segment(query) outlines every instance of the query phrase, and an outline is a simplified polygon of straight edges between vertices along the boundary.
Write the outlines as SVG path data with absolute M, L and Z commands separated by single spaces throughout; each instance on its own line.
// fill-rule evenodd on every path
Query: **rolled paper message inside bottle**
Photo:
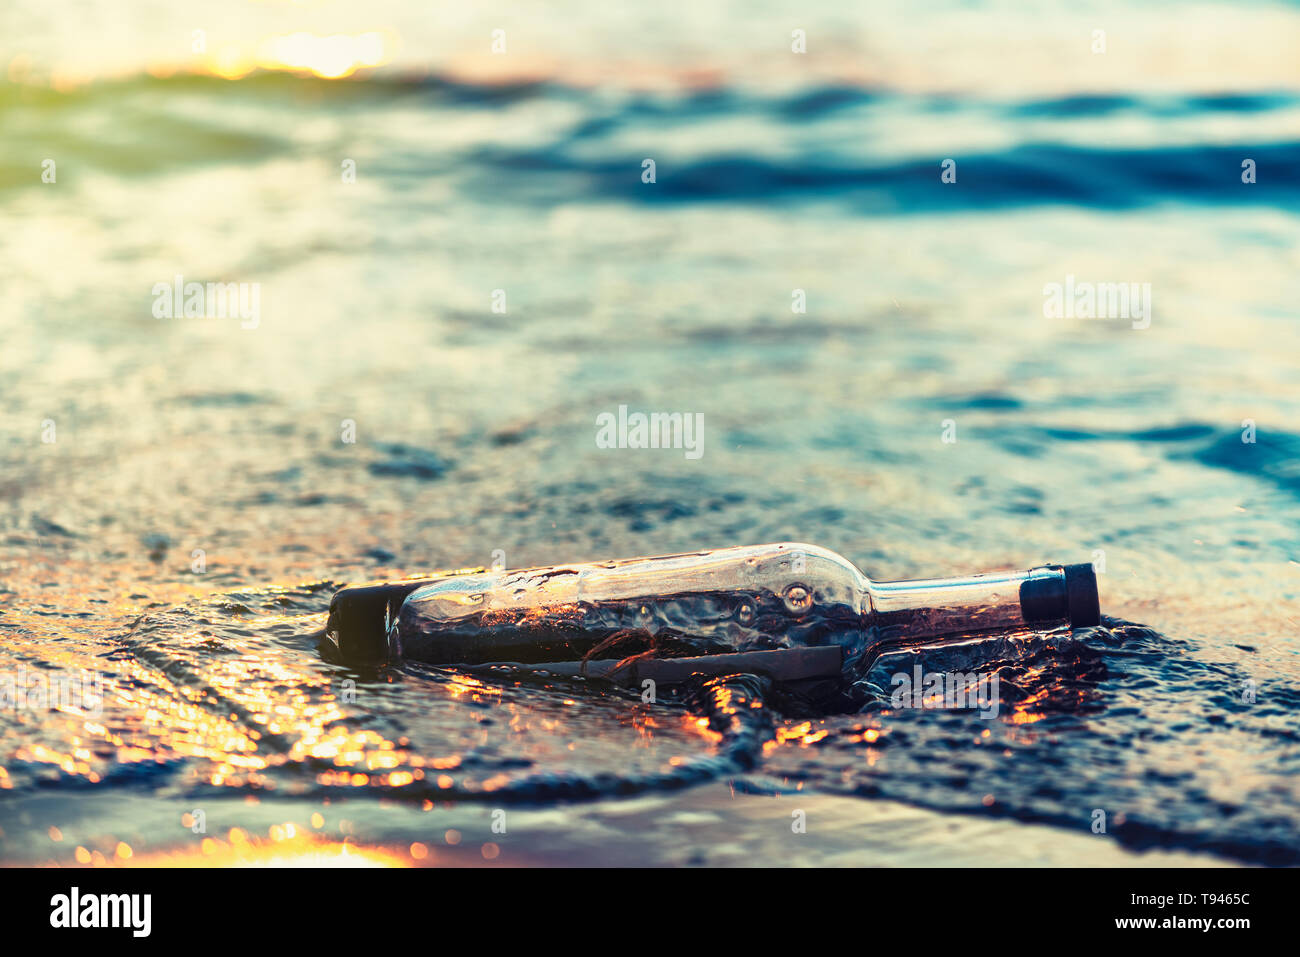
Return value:
M 521 664 L 554 672 L 653 677 L 757 671 L 779 678 L 856 677 L 882 652 L 980 633 L 1097 625 L 1100 617 L 1096 578 L 1091 564 L 1045 565 L 1022 571 L 933 580 L 873 582 L 841 555 L 810 544 L 776 543 L 622 560 L 452 575 L 440 578 L 346 586 L 333 596 L 326 633 L 345 660 L 372 663 L 408 659 L 438 665 Z

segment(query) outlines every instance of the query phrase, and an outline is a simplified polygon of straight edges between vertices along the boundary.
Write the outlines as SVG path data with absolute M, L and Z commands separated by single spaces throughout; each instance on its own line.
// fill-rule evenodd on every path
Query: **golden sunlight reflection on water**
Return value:
M 252 840 L 240 833 L 229 840 L 205 839 L 199 849 L 160 852 L 112 862 L 120 866 L 167 867 L 321 867 L 348 868 L 397 868 L 411 866 L 413 859 L 410 854 L 394 849 L 361 846 L 348 841 L 334 841 L 311 835 L 281 836 L 280 840 Z
M 354 35 L 336 34 L 324 36 L 300 31 L 290 34 L 268 37 L 254 44 L 227 44 L 199 53 L 188 68 L 192 72 L 217 76 L 232 80 L 247 76 L 257 69 L 308 74 L 325 79 L 341 79 L 354 75 L 358 70 L 378 67 L 390 62 L 399 38 L 391 31 L 368 31 Z M 173 63 L 153 63 L 147 68 L 150 74 L 158 77 L 169 76 L 181 71 Z
M 71 846 L 56 827 L 50 827 L 51 842 L 64 845 L 53 857 L 36 863 L 56 867 L 138 867 L 153 868 L 218 867 L 229 868 L 256 867 L 402 868 L 439 866 L 443 864 L 476 865 L 501 860 L 501 846 L 494 841 L 462 843 L 461 833 L 454 829 L 447 830 L 440 840 L 427 838 L 409 843 L 361 843 L 349 836 L 341 840 L 314 833 L 290 823 L 271 826 L 264 838 L 235 827 L 221 837 L 205 837 L 196 846 L 135 848 L 123 841 Z M 313 815 L 311 827 L 320 828 L 320 814 Z

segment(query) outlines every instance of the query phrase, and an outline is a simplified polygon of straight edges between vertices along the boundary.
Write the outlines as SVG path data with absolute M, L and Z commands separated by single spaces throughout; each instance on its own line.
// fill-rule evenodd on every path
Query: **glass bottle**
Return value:
M 935 580 L 872 582 L 844 557 L 814 545 L 779 543 L 611 561 L 462 574 L 439 578 L 347 586 L 334 595 L 326 635 L 345 661 L 376 662 L 405 658 L 438 665 L 475 665 L 499 662 L 544 666 L 547 671 L 596 673 L 610 676 L 634 660 L 633 677 L 760 671 L 790 680 L 827 676 L 858 677 L 884 651 L 984 632 L 1096 625 L 1100 619 L 1096 579 L 1091 564 L 1041 566 L 1024 571 Z

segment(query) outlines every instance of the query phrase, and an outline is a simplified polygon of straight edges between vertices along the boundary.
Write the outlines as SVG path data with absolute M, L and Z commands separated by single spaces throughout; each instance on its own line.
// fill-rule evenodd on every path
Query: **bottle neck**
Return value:
M 1030 629 L 1042 630 L 1060 626 L 1098 624 L 1096 585 L 1091 565 L 1059 566 L 1042 566 L 1021 572 L 998 573 L 957 578 L 877 583 L 873 582 L 867 587 L 872 607 L 871 621 L 880 645 L 919 645 L 947 636 L 958 636 L 976 632 Z

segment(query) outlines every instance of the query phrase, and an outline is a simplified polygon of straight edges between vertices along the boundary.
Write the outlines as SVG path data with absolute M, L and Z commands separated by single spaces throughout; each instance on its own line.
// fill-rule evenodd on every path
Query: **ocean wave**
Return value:
M 365 124 L 365 146 L 375 152 L 369 169 L 396 180 L 440 175 L 484 200 L 548 204 L 578 200 L 648 204 L 717 202 L 758 204 L 832 200 L 847 212 L 863 215 L 974 210 L 1060 204 L 1101 209 L 1131 209 L 1164 202 L 1294 209 L 1300 194 L 1300 135 L 1300 96 L 1289 93 L 1079 96 L 1012 101 L 907 95 L 852 85 L 820 86 L 777 95 L 739 88 L 697 91 L 681 95 L 607 94 L 546 81 L 488 84 L 447 77 L 384 75 L 349 83 L 260 72 L 235 82 L 200 76 L 139 77 L 95 84 L 67 93 L 14 84 L 0 85 L 0 135 L 16 145 L 0 163 L 0 190 L 40 186 L 43 157 L 58 157 L 65 170 L 148 177 L 199 164 L 255 164 L 273 157 L 320 154 L 355 146 L 353 124 Z M 1126 116 L 1125 136 L 1089 136 L 1091 118 L 1110 119 Z M 1241 182 L 1246 159 L 1259 170 L 1257 184 Z M 941 163 L 955 162 L 956 182 L 941 182 Z M 1219 132 L 1189 140 L 1189 122 Z M 645 159 L 655 160 L 654 183 L 642 182 Z M 1225 131 L 1249 136 L 1225 141 Z M 305 131 L 315 121 L 327 132 Z

